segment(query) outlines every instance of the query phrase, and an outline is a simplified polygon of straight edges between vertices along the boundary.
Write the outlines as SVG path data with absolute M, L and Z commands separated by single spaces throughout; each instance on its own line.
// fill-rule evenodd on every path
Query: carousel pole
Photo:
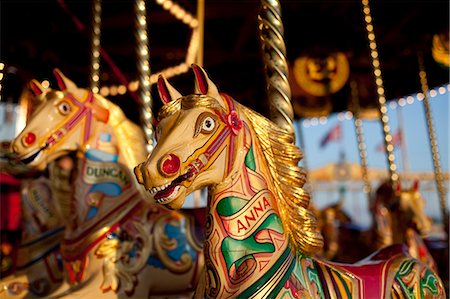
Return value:
M 424 96 L 423 101 L 424 105 L 428 131 L 428 135 L 431 149 L 434 169 L 435 179 L 439 196 L 439 198 L 445 231 L 448 233 L 449 225 L 448 212 L 447 207 L 446 192 L 445 187 L 443 181 L 443 176 L 441 167 L 438 147 L 437 140 L 434 127 L 430 104 L 428 97 L 429 85 L 428 87 L 427 77 L 424 64 L 424 59 L 422 53 L 419 52 L 418 57 L 419 71 L 419 75 L 421 84 L 422 92 Z
M 198 28 L 197 26 L 198 34 L 198 48 L 197 53 L 196 62 L 199 66 L 203 67 L 204 53 L 204 30 L 205 8 L 205 0 L 197 0 L 197 12 Z M 206 198 L 202 193 L 203 188 L 194 192 L 193 197 L 194 195 L 194 207 L 197 208 L 201 206 L 201 201 L 202 197 Z
M 385 90 L 384 90 L 379 58 L 372 21 L 372 17 L 368 0 L 362 0 L 363 9 L 366 28 L 372 60 L 373 72 L 375 77 L 375 81 L 377 89 L 378 100 L 380 115 L 380 120 L 382 125 L 387 156 L 387 160 L 389 167 L 389 177 L 392 187 L 399 179 L 397 172 L 397 168 L 395 163 L 394 148 L 392 144 L 392 136 L 390 132 L 389 119 L 387 112 Z
M 205 8 L 205 0 L 198 0 L 197 2 L 197 6 L 198 34 L 198 44 L 197 61 L 196 61 L 199 66 L 203 67 L 204 51 L 204 30 Z
M 91 58 L 90 79 L 90 86 L 91 90 L 95 93 L 99 93 L 100 65 L 100 47 L 101 25 L 101 19 L 102 5 L 101 0 L 94 0 L 92 4 L 92 25 L 91 48 L 91 54 L 92 54 Z
M 294 137 L 295 133 L 293 125 L 294 114 L 291 102 L 291 92 L 288 80 L 288 69 L 286 57 L 286 49 L 283 37 L 284 31 L 281 16 L 281 7 L 279 1 L 275 0 L 262 0 L 261 10 L 258 16 L 259 28 L 262 51 L 265 68 L 265 72 L 270 110 L 270 119 Z
M 137 60 L 138 76 L 139 88 L 138 93 L 141 100 L 141 120 L 144 125 L 144 132 L 147 143 L 146 147 L 148 154 L 154 149 L 153 135 L 154 137 L 153 121 L 154 121 L 152 109 L 153 101 L 151 96 L 150 71 L 150 63 L 148 39 L 147 26 L 147 13 L 145 0 L 135 0 L 134 6 L 135 14 L 135 25 L 136 29 L 135 34 L 137 41 Z
M 368 167 L 366 146 L 364 138 L 364 134 L 362 120 L 360 117 L 360 108 L 358 88 L 357 84 L 353 79 L 350 83 L 351 92 L 351 96 L 354 107 L 354 122 L 357 139 L 360 159 L 361 169 L 364 186 L 363 190 L 370 202 L 371 190 L 371 185 L 368 176 Z

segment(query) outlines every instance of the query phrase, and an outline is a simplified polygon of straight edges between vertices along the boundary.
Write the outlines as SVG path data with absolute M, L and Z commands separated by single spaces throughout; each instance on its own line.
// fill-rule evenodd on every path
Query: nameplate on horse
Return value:
M 276 212 L 272 206 L 271 202 L 273 202 L 273 194 L 268 190 L 261 190 L 236 213 L 229 216 L 220 216 L 225 229 L 230 236 L 236 239 L 241 240 L 247 238 L 253 234 L 267 217 Z M 235 198 L 235 200 L 244 200 Z M 228 200 L 225 198 L 221 200 Z
M 129 178 L 127 176 L 127 171 L 120 165 L 116 163 L 112 162 L 100 162 L 89 160 L 87 160 L 83 171 L 83 181 L 89 184 L 106 183 L 115 183 L 122 187 L 122 188 L 130 184 Z

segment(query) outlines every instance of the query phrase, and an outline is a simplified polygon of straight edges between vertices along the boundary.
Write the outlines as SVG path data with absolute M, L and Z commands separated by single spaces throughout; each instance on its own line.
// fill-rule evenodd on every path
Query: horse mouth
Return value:
M 158 187 L 154 187 L 149 190 L 150 194 L 154 195 L 154 197 L 155 201 L 159 204 L 167 204 L 171 202 L 176 199 L 178 194 L 181 187 L 181 183 L 190 178 L 193 174 L 189 172 L 188 173 L 181 175 L 170 183 Z
M 30 154 L 29 156 L 25 158 L 19 159 L 20 162 L 26 165 L 30 164 L 32 162 L 40 155 L 43 149 L 44 148 L 41 148 L 35 151 L 35 152 Z

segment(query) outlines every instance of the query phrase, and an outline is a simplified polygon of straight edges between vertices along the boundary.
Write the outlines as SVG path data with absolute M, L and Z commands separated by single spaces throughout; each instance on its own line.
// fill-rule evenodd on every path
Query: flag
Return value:
M 340 122 L 332 128 L 322 139 L 320 143 L 320 147 L 322 148 L 326 146 L 329 142 L 333 141 L 340 140 L 342 135 L 341 124 Z
M 397 129 L 399 130 L 394 134 L 392 136 L 392 140 L 391 142 L 394 147 L 400 147 L 402 144 L 402 140 L 403 138 L 401 129 Z M 385 152 L 385 143 L 383 142 L 377 146 L 377 151 L 380 152 Z

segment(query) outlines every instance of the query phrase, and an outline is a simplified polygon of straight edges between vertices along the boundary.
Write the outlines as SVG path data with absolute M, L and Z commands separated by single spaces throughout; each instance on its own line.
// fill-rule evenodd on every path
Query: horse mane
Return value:
M 249 121 L 262 148 L 262 151 L 273 179 L 280 216 L 283 226 L 289 237 L 291 243 L 297 249 L 305 253 L 310 254 L 317 252 L 323 245 L 323 239 L 318 227 L 316 217 L 309 208 L 310 200 L 309 194 L 302 188 L 306 180 L 306 174 L 305 170 L 299 167 L 298 162 L 304 157 L 301 151 L 293 142 L 293 137 L 285 131 L 266 118 L 259 114 L 244 106 L 240 105 L 239 106 Z
M 133 169 L 135 165 L 136 165 L 143 161 L 147 157 L 145 138 L 143 132 L 140 127 L 135 124 L 126 117 L 122 109 L 117 105 L 97 94 L 95 94 L 95 98 L 100 102 L 103 107 L 109 110 L 109 115 L 108 124 L 112 126 L 116 135 L 118 145 L 120 154 L 123 155 L 123 160 L 125 164 L 129 169 Z

